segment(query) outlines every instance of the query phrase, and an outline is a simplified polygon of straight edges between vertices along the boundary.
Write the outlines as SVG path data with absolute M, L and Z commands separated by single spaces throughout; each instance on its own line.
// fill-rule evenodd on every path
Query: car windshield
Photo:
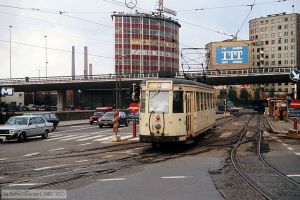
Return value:
M 114 118 L 114 113 L 112 112 L 108 112 L 104 114 L 106 115 L 102 116 L 105 118 Z
M 26 117 L 13 117 L 11 118 L 4 124 L 9 125 L 27 125 L 28 121 L 28 118 Z
M 102 116 L 104 114 L 101 112 L 96 112 L 92 115 L 97 116 Z

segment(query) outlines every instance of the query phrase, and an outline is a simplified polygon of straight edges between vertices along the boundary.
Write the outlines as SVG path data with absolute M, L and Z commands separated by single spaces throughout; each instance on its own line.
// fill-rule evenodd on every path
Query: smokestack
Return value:
M 72 80 L 76 79 L 75 78 L 75 46 L 72 46 L 72 67 L 71 72 Z
M 89 75 L 92 76 L 93 75 L 92 70 L 92 64 L 89 64 Z
M 84 76 L 87 76 L 88 74 L 88 56 L 87 58 L 88 50 L 86 45 L 84 48 Z

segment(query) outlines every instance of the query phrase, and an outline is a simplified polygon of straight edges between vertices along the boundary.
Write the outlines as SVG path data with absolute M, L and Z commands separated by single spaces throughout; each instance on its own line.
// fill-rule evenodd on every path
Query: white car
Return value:
M 26 140 L 27 138 L 35 136 L 42 136 L 42 138 L 46 139 L 50 131 L 54 130 L 53 123 L 47 122 L 43 117 L 39 116 L 16 116 L 9 118 L 5 124 L 6 125 L 0 126 L 0 141 L 7 140 L 17 139 L 20 143 Z

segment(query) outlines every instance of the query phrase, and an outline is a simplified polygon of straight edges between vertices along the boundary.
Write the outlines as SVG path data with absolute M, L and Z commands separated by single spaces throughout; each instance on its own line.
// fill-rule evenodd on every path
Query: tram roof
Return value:
M 146 81 L 172 81 L 174 85 L 175 84 L 181 84 L 192 85 L 201 87 L 211 89 L 213 89 L 213 86 L 205 84 L 190 80 L 174 78 L 158 78 L 154 79 L 146 79 L 141 82 L 141 84 L 146 84 Z

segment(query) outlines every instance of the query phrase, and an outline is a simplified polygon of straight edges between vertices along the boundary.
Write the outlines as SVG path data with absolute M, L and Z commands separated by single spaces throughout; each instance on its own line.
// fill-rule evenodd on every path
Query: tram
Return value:
M 161 78 L 159 79 L 145 79 L 140 85 L 140 115 L 139 136 L 140 142 L 159 143 L 172 143 L 183 142 L 193 140 L 202 133 L 207 131 L 215 126 L 216 119 L 216 115 L 214 99 L 214 90 L 212 86 L 207 85 L 189 80 L 170 78 Z

